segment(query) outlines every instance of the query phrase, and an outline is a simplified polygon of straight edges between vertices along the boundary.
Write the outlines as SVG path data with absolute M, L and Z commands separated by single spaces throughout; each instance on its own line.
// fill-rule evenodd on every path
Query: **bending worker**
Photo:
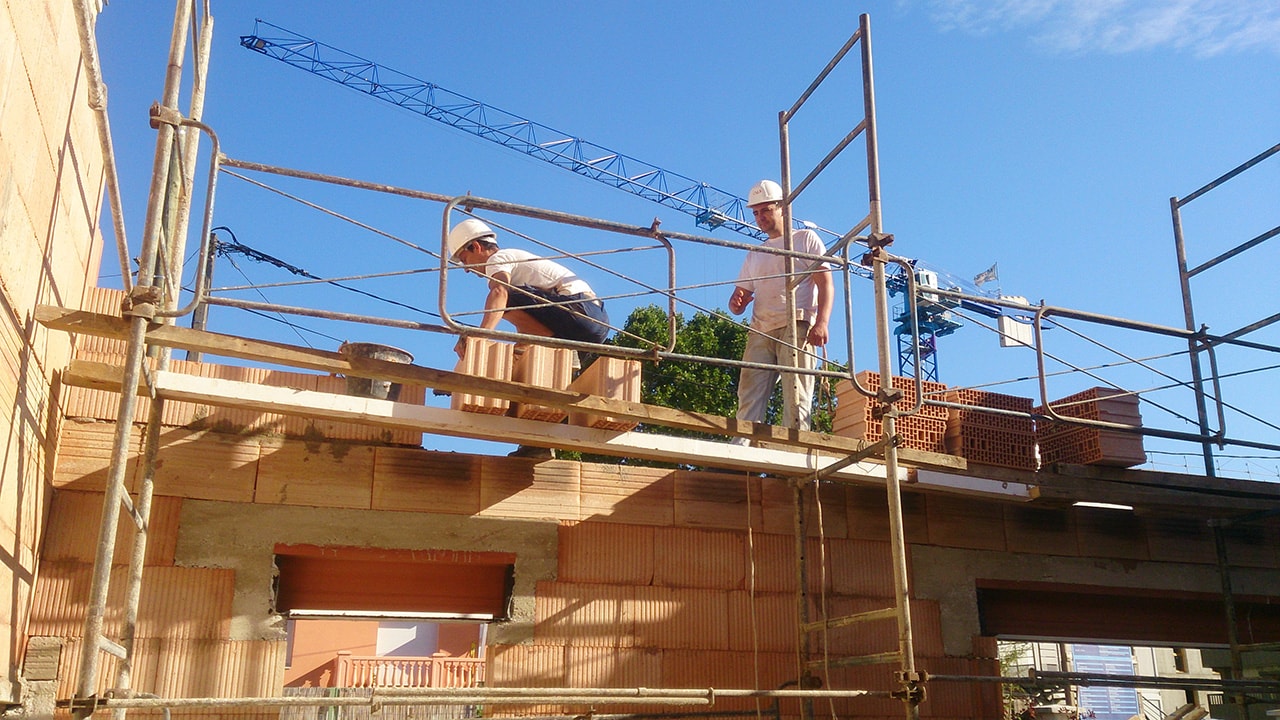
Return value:
M 788 364 L 786 334 L 788 322 L 795 322 L 800 368 L 814 369 L 816 359 L 811 348 L 825 346 L 829 336 L 828 322 L 833 303 L 833 282 L 827 265 L 800 258 L 794 260 L 795 272 L 806 274 L 795 290 L 796 318 L 787 318 L 788 278 L 785 274 L 786 255 L 751 250 L 744 262 L 727 307 L 735 314 L 742 314 L 754 300 L 749 332 L 742 359 L 747 362 L 776 365 Z M 752 210 L 757 227 L 768 235 L 764 247 L 784 249 L 784 220 L 782 188 L 772 180 L 762 180 L 750 189 L 747 206 Z M 763 423 L 769 399 L 781 376 L 777 370 L 742 368 L 739 379 L 737 419 Z M 814 375 L 800 375 L 796 414 L 800 429 L 809 429 Z M 817 233 L 803 228 L 792 233 L 793 250 L 816 255 L 825 254 L 826 248 Z M 734 443 L 746 445 L 746 438 L 735 438 Z
M 453 260 L 466 266 L 468 271 L 483 275 L 490 281 L 480 328 L 493 330 L 503 318 L 513 324 L 518 333 L 595 343 L 603 342 L 609 331 L 609 319 L 602 300 L 598 299 L 588 284 L 563 265 L 519 249 L 499 249 L 494 231 L 479 219 L 470 218 L 460 222 L 451 229 L 447 239 L 447 246 Z M 462 357 L 465 347 L 464 339 L 460 339 L 454 350 Z

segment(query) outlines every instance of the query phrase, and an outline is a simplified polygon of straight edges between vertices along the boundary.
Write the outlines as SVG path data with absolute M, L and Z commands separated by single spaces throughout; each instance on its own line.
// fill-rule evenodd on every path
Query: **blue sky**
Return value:
M 756 179 L 779 176 L 778 119 L 856 28 L 859 12 L 871 14 L 885 230 L 895 234 L 894 252 L 967 280 L 998 262 L 1000 290 L 1037 302 L 1179 328 L 1184 324 L 1168 204 L 1280 141 L 1280 7 L 1266 0 L 1154 2 L 1021 0 L 845 3 L 677 2 L 442 3 L 214 2 L 215 41 L 205 117 L 230 157 L 453 195 L 472 194 L 636 225 L 660 218 L 665 229 L 702 234 L 687 216 L 465 134 L 239 47 L 258 18 L 627 155 L 742 196 Z M 98 30 L 133 252 L 140 241 L 154 140 L 145 112 L 161 92 L 172 11 L 166 4 L 116 1 L 99 16 Z M 240 242 L 324 277 L 435 265 L 436 260 L 223 175 L 214 222 L 231 228 Z M 1183 211 L 1192 266 L 1280 223 L 1280 158 L 1273 158 Z M 1223 333 L 1275 313 L 1277 250 L 1266 246 L 1196 280 L 1196 319 Z M 1036 374 L 1033 353 L 999 348 L 992 333 L 971 322 L 942 341 L 938 371 L 943 382 L 1036 397 L 1035 383 L 1006 381 Z M 846 61 L 791 126 L 794 176 L 800 177 L 860 119 L 858 64 Z M 423 247 L 439 247 L 440 207 L 254 176 Z M 334 348 L 340 340 L 377 340 L 409 349 L 422 364 L 452 368 L 452 338 L 300 322 L 323 336 L 215 308 L 210 328 Z M 867 212 L 862 143 L 855 143 L 796 204 L 796 215 L 843 232 Z M 1277 443 L 1273 372 L 1245 374 L 1229 382 L 1223 396 L 1242 411 L 1228 418 L 1228 435 Z M 742 254 L 682 244 L 678 257 L 680 285 L 730 281 Z M 868 283 L 852 288 L 856 369 L 876 367 Z M 435 274 L 359 286 L 433 311 L 438 300 Z M 1177 343 L 1090 327 L 1080 332 L 1132 358 L 1178 351 Z M 632 239 L 539 226 L 524 229 L 569 250 L 634 246 Z M 1066 331 L 1053 331 L 1046 340 L 1080 367 L 1115 362 L 1120 357 Z M 1189 432 L 1187 397 L 1162 390 L 1144 411 L 1150 425 Z M 219 265 L 218 284 L 286 281 L 280 270 L 238 258 L 238 268 Z M 433 321 L 338 292 L 307 296 L 331 308 Z M 1157 370 L 1124 368 L 1103 376 L 1132 390 L 1169 383 Z M 653 253 L 617 256 L 621 271 L 661 282 L 662 266 Z M 474 306 L 482 285 L 462 276 L 450 281 L 450 309 Z M 1100 382 L 1076 374 L 1054 378 L 1048 395 L 1057 398 Z M 1275 355 L 1223 353 L 1236 372 L 1276 364 Z M 724 307 L 727 286 L 685 293 L 694 307 Z M 1234 470 L 1275 480 L 1275 458 L 1240 460 Z M 617 323 L 636 305 L 658 299 L 618 299 L 609 306 Z M 278 303 L 303 302 L 294 290 L 267 288 L 261 294 Z M 608 276 L 593 278 L 603 293 L 628 293 L 626 284 Z M 1186 359 L 1163 360 L 1159 371 L 1186 378 Z M 848 357 L 843 327 L 828 352 L 834 361 Z M 1148 447 L 1198 454 L 1196 446 L 1148 440 Z M 102 283 L 111 284 L 119 263 L 108 254 Z M 1166 470 L 1200 462 L 1170 453 Z M 1277 344 L 1274 326 L 1252 338 Z M 1224 455 L 1275 455 L 1247 449 L 1227 449 Z M 452 440 L 428 438 L 428 446 L 452 447 Z

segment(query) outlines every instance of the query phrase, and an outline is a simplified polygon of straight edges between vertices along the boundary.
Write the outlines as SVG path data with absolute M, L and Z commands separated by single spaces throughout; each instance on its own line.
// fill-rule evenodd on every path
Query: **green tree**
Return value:
M 662 359 L 643 361 L 641 400 L 646 403 L 730 417 L 735 412 L 738 373 L 736 368 L 694 361 Z M 700 312 L 687 321 L 681 313 L 675 316 L 676 337 L 673 352 L 684 355 L 713 358 L 739 358 L 745 346 L 747 331 L 720 311 L 712 314 Z M 613 343 L 624 348 L 665 347 L 668 335 L 668 316 L 664 310 L 654 304 L 634 310 L 624 325 L 625 332 L 615 336 Z M 654 427 L 645 430 L 683 436 L 704 436 L 696 432 Z

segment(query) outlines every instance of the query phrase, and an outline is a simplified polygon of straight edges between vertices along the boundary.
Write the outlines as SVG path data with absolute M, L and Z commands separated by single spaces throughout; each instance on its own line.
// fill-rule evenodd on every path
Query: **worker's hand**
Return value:
M 823 347 L 829 339 L 829 330 L 827 322 L 815 322 L 809 329 L 806 338 L 809 344 L 815 347 Z
M 460 336 L 454 347 L 454 351 L 460 359 L 464 358 L 466 345 L 466 336 Z
M 728 306 L 731 312 L 735 314 L 742 314 L 753 298 L 753 292 L 736 286 L 729 300 Z

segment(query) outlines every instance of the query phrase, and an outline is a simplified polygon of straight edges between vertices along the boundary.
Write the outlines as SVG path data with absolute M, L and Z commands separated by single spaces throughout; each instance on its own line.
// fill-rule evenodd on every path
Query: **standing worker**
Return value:
M 787 292 L 790 278 L 786 274 L 786 255 L 751 250 L 744 262 L 727 307 L 735 314 L 742 314 L 754 300 L 749 333 L 742 360 L 751 363 L 779 365 L 789 364 L 786 339 L 788 323 L 794 321 L 796 342 L 799 347 L 799 366 L 804 369 L 815 368 L 815 357 L 810 347 L 823 347 L 829 339 L 829 318 L 833 303 L 833 280 L 825 264 L 799 258 L 795 260 L 795 271 L 806 275 L 795 289 L 796 318 L 787 318 Z M 771 180 L 762 180 L 750 189 L 747 206 L 752 210 L 757 227 L 768 235 L 764 247 L 784 249 L 784 229 L 783 194 L 780 186 Z M 763 423 L 770 397 L 781 376 L 777 370 L 742 368 L 739 379 L 737 419 Z M 808 429 L 812 403 L 814 375 L 800 375 L 796 414 L 800 429 Z M 793 232 L 793 250 L 814 255 L 825 255 L 826 247 L 813 230 L 803 229 Z M 735 438 L 734 443 L 746 445 L 746 438 Z
M 587 283 L 563 265 L 519 249 L 499 249 L 494 231 L 479 219 L 470 218 L 460 222 L 451 229 L 447 239 L 448 250 L 453 260 L 488 278 L 489 286 L 480 327 L 493 330 L 503 318 L 513 324 L 518 333 L 595 343 L 603 342 L 609 331 L 609 319 L 603 304 Z M 465 348 L 465 339 L 460 339 L 454 349 L 461 357 Z

